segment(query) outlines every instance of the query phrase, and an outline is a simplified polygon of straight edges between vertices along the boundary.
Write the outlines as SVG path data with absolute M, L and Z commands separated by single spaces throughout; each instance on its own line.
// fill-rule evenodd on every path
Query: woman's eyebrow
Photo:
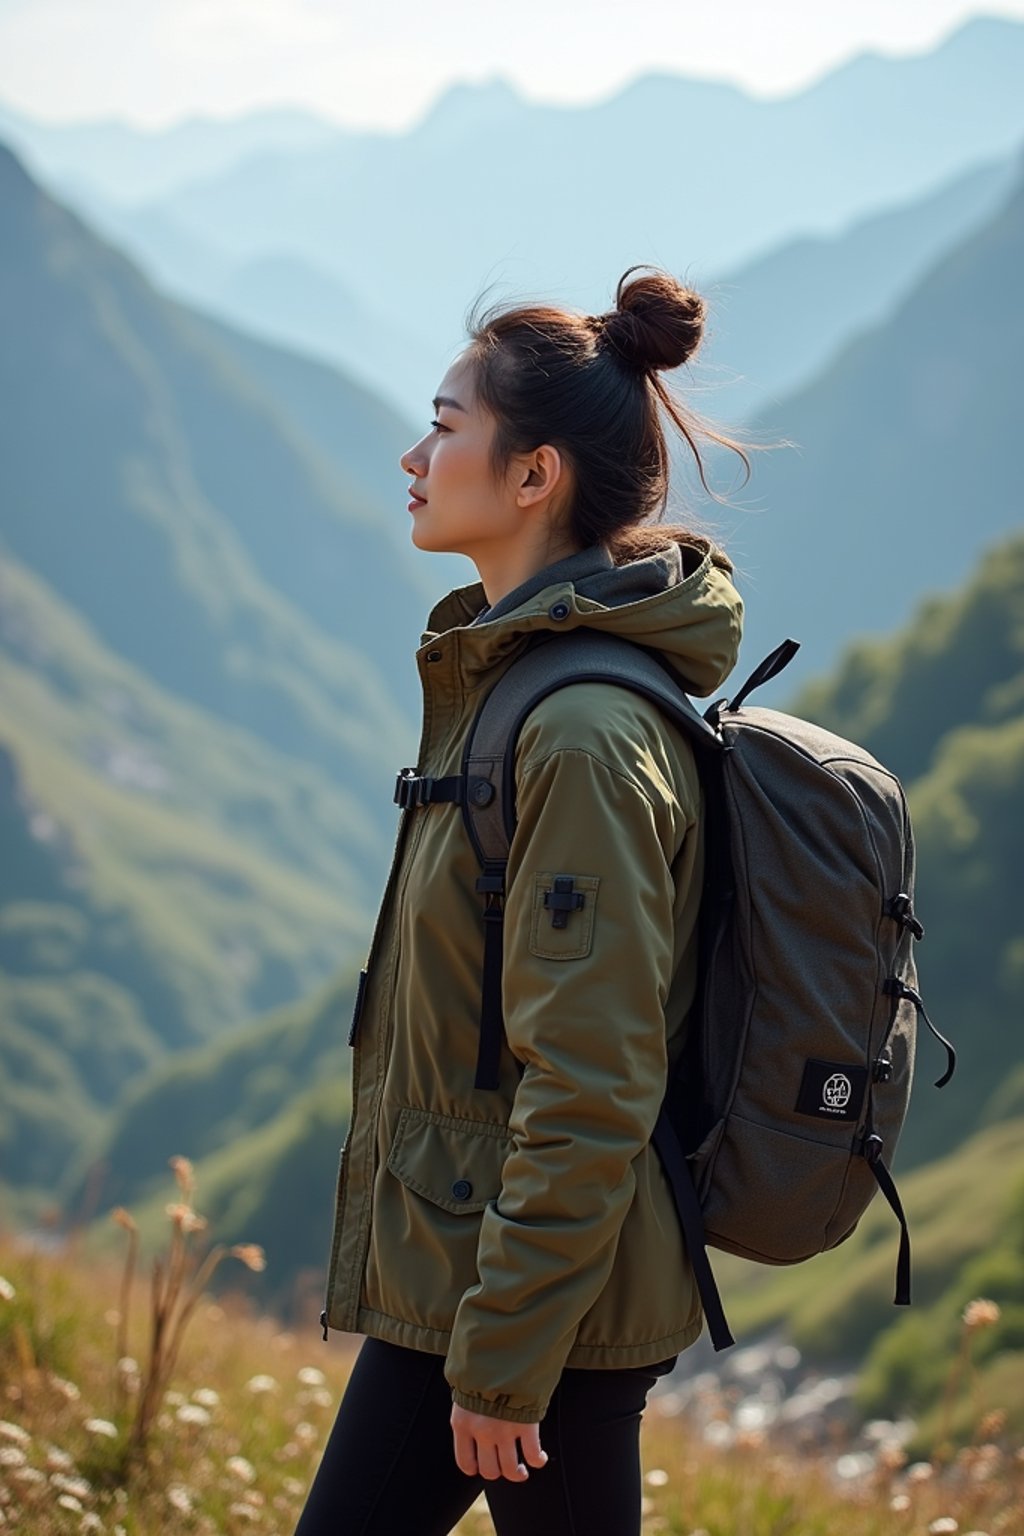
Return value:
M 445 406 L 465 412 L 466 408 L 453 398 L 444 396 L 436 396 L 431 402 L 435 410 L 443 406 Z

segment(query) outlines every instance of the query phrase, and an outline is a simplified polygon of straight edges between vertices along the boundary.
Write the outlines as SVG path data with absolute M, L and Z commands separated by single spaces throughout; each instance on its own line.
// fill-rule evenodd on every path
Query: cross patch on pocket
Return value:
M 541 958 L 560 959 L 582 958 L 591 953 L 599 876 L 549 872 L 534 874 L 530 951 Z

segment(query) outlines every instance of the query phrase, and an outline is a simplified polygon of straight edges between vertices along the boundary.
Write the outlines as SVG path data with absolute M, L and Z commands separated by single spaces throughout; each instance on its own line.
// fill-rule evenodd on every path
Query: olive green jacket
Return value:
M 507 868 L 502 986 L 506 1040 L 497 1092 L 474 1089 L 484 938 L 477 863 L 456 804 L 435 803 L 402 811 L 393 863 L 370 948 L 354 1043 L 351 1122 L 340 1160 L 326 1305 L 326 1324 L 442 1355 L 456 1404 L 518 1423 L 540 1421 L 564 1366 L 608 1368 L 652 1364 L 686 1348 L 702 1330 L 702 1313 L 667 1181 L 649 1140 L 695 990 L 697 916 L 703 859 L 700 788 L 690 743 L 653 703 L 613 684 L 585 682 L 549 695 L 528 717 L 516 751 L 518 821 Z M 482 697 L 536 631 L 588 625 L 661 649 L 693 694 L 716 690 L 735 663 L 743 606 L 720 560 L 668 537 L 658 553 L 616 566 L 601 545 L 552 564 L 488 610 L 482 583 L 457 588 L 433 608 L 416 657 L 425 699 L 417 772 L 433 776 L 458 774 L 468 729 Z M 571 874 L 585 903 L 557 928 L 543 902 L 556 874 Z

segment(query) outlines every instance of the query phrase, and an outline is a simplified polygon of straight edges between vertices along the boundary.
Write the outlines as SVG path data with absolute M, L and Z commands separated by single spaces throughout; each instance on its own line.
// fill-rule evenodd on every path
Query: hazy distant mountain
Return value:
M 758 440 L 787 437 L 799 446 L 756 456 L 753 481 L 733 499 L 754 510 L 718 518 L 741 571 L 748 606 L 741 669 L 748 668 L 787 634 L 805 642 L 804 650 L 770 689 L 777 699 L 792 691 L 794 681 L 833 665 L 841 647 L 854 637 L 881 631 L 907 614 L 921 594 L 955 584 L 991 539 L 1024 523 L 1024 502 L 1017 451 L 1024 314 L 1019 295 L 1019 273 L 1024 267 L 1024 176 L 1019 176 L 1003 208 L 938 261 L 889 317 L 848 344 L 825 373 L 752 423 Z
M 205 306 L 252 332 L 334 364 L 407 412 L 418 427 L 411 441 L 426 429 L 432 410 L 430 403 L 460 338 L 454 336 L 447 352 L 424 341 L 398 311 L 375 312 L 334 277 L 309 263 L 289 256 L 268 256 L 240 265 L 206 295 Z
M 331 142 L 342 144 L 349 136 L 348 131 L 307 111 L 288 108 L 261 109 L 228 119 L 196 115 L 161 129 L 141 129 L 115 119 L 57 124 L 43 122 L 0 104 L 0 136 L 15 147 L 38 179 L 117 201 L 133 201 L 161 197 L 193 179 L 219 173 L 248 155 L 270 151 L 296 152 Z
M 1017 167 L 1015 156 L 973 169 L 925 196 L 866 217 L 833 236 L 808 236 L 784 243 L 768 255 L 702 286 L 712 312 L 705 347 L 691 371 L 694 381 L 710 391 L 699 403 L 720 417 L 736 421 L 777 401 L 822 370 L 835 351 L 858 331 L 882 319 L 902 300 L 940 255 L 994 213 L 1011 188 Z
M 788 242 L 769 255 L 702 285 L 711 307 L 709 337 L 691 378 L 709 394 L 706 402 L 719 418 L 736 420 L 801 384 L 822 367 L 839 345 L 860 328 L 885 314 L 937 256 L 993 210 L 1012 179 L 1015 163 L 1009 158 L 968 171 L 933 193 L 898 208 L 871 215 L 833 236 L 810 236 Z M 421 425 L 428 401 L 462 337 L 452 334 L 448 348 L 432 345 L 419 337 L 400 311 L 377 312 L 334 277 L 302 258 L 270 255 L 236 267 L 183 233 L 160 208 L 141 212 L 90 201 L 90 219 L 136 260 L 165 291 L 263 336 L 327 360 L 389 399 Z
M 156 294 L 133 267 L 33 185 L 13 155 L 0 153 L 0 199 L 6 234 L 0 258 L 0 302 L 5 341 L 0 366 L 6 408 L 0 420 L 4 536 L 13 552 L 91 622 L 103 640 L 169 689 L 344 779 L 361 792 L 379 796 L 383 744 L 408 740 L 418 708 L 419 685 L 412 658 L 424 617 L 424 578 L 403 541 L 409 523 L 398 493 L 392 506 L 374 498 L 366 487 L 382 472 L 384 440 L 398 487 L 397 457 L 409 441 L 407 429 L 380 403 L 328 371 L 339 413 L 334 429 L 350 468 L 345 476 L 219 337 L 225 332 Z
M 799 235 L 833 233 L 856 218 L 921 196 L 978 163 L 1010 152 L 1024 133 L 1024 24 L 976 18 L 927 55 L 910 58 L 859 57 L 792 97 L 761 101 L 730 85 L 670 76 L 645 75 L 608 100 L 586 107 L 556 107 L 526 102 L 502 82 L 460 88 L 405 135 L 372 134 L 291 154 L 257 155 L 160 201 L 179 228 L 236 261 L 287 253 L 329 271 L 373 309 L 402 315 L 430 343 L 444 348 L 460 337 L 465 307 L 480 290 L 494 284 L 494 297 L 538 292 L 589 308 L 606 305 L 616 276 L 636 261 L 655 260 L 699 278 L 731 270 Z M 526 187 L 543 217 L 529 217 L 509 189 Z

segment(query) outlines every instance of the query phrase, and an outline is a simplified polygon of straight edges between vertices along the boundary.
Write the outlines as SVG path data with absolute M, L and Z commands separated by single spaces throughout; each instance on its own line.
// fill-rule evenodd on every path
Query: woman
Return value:
M 505 1035 L 498 1091 L 474 1088 L 484 936 L 475 860 L 457 804 L 432 803 L 405 810 L 353 1022 L 352 1117 L 340 1167 L 324 1326 L 366 1334 L 296 1536 L 445 1536 L 483 1489 L 499 1536 L 629 1536 L 640 1531 L 639 1423 L 649 1389 L 702 1330 L 702 1312 L 667 1184 L 649 1138 L 694 995 L 703 852 L 700 787 L 690 742 L 651 702 L 611 683 L 581 682 L 548 697 L 530 713 L 516 747 L 517 823 L 506 874 L 502 983 Z M 704 302 L 666 273 L 620 280 L 615 310 L 597 317 L 532 306 L 470 318 L 470 342 L 440 383 L 431 430 L 400 461 L 411 482 L 412 539 L 419 549 L 466 553 L 481 581 L 452 591 L 432 611 L 416 657 L 425 696 L 418 774 L 454 776 L 479 701 L 534 634 L 588 625 L 660 650 L 691 694 L 716 691 L 735 663 L 743 611 L 727 559 L 704 537 L 651 519 L 666 503 L 668 461 L 662 406 L 686 437 L 706 486 L 697 435 L 745 451 L 683 410 L 656 374 L 686 362 L 702 339 Z M 555 874 L 571 874 L 583 905 L 556 920 L 549 897 Z

